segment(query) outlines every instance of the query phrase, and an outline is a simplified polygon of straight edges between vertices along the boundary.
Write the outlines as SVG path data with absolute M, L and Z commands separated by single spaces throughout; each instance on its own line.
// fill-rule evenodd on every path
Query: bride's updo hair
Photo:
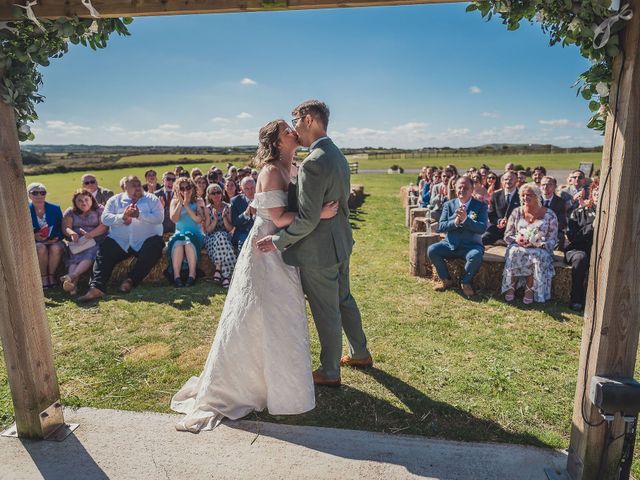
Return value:
M 270 163 L 278 161 L 280 157 L 280 151 L 277 145 L 279 139 L 280 129 L 280 125 L 285 122 L 281 118 L 268 123 L 259 130 L 259 143 L 257 152 L 254 158 L 254 162 L 257 167 L 261 168 Z

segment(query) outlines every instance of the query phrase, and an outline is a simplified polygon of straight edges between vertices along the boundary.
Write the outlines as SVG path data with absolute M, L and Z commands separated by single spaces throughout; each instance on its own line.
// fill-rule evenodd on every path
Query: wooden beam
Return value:
M 349 0 L 345 1 L 327 0 L 92 0 L 92 4 L 103 17 L 125 17 L 215 13 L 243 12 L 248 11 L 293 10 L 353 7 L 404 5 L 440 3 L 461 3 L 465 0 Z M 39 0 L 37 5 L 33 7 L 36 17 L 53 19 L 61 17 L 89 17 L 89 11 L 82 5 L 81 0 Z M 24 4 L 24 0 L 0 0 L 0 20 L 11 20 L 15 2 Z
M 0 101 L 0 169 L 3 177 L 0 183 L 0 298 L 0 335 L 12 398 L 18 435 L 27 438 L 43 438 L 40 417 L 40 413 L 59 399 L 59 389 L 53 361 L 52 342 L 45 309 L 32 225 L 28 207 L 25 182 L 13 108 Z
M 587 304 L 585 315 L 567 470 L 574 480 L 617 478 L 615 470 L 621 455 L 622 439 L 616 441 L 607 448 L 604 425 L 590 426 L 583 418 L 583 412 L 591 424 L 601 423 L 601 416 L 589 401 L 590 381 L 593 375 L 633 377 L 640 330 L 640 298 L 638 286 L 638 269 L 640 265 L 640 243 L 637 238 L 640 227 L 640 191 L 637 183 L 640 173 L 640 37 L 640 0 L 632 0 L 633 18 L 625 28 L 621 42 L 625 53 L 614 61 L 614 85 L 610 97 L 612 111 L 617 101 L 617 113 L 610 115 L 607 123 L 602 165 L 599 217 L 591 260 Z M 612 435 L 617 437 L 623 430 L 621 419 L 616 415 Z M 593 328 L 594 335 L 589 352 L 589 341 Z M 587 394 L 583 400 L 583 394 L 585 387 Z M 584 376 L 586 363 L 589 368 Z M 596 251 L 599 255 L 599 261 L 595 256 Z M 594 285 L 597 289 L 594 299 Z

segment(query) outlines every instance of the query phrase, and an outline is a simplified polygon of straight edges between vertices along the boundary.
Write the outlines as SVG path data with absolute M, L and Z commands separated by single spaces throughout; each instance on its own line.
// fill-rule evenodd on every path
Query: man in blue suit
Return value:
M 241 194 L 236 196 L 231 199 L 231 220 L 235 228 L 232 238 L 232 244 L 237 251 L 240 251 L 255 221 L 255 216 L 251 209 L 248 208 L 254 197 L 255 193 L 255 182 L 252 177 L 246 177 L 241 180 L 240 186 Z
M 465 273 L 461 281 L 461 286 L 464 294 L 468 297 L 475 295 L 472 285 L 472 280 L 480 268 L 484 251 L 482 240 L 482 235 L 487 229 L 488 217 L 487 204 L 472 198 L 473 184 L 472 180 L 468 177 L 463 176 L 458 179 L 455 186 L 457 198 L 444 203 L 442 214 L 439 220 L 438 231 L 447 233 L 445 239 L 428 247 L 427 254 L 437 271 L 440 280 L 435 287 L 435 291 L 443 291 L 454 286 L 445 262 L 445 258 L 462 258 L 466 260 Z

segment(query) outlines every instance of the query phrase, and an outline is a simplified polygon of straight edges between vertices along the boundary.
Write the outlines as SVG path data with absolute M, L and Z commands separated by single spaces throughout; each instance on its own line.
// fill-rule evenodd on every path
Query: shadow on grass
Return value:
M 523 311 L 535 311 L 543 313 L 552 317 L 555 321 L 562 322 L 568 322 L 572 320 L 568 315 L 576 313 L 570 311 L 568 307 L 563 306 L 559 302 L 551 300 L 544 303 L 535 302 L 529 305 L 522 303 L 522 293 L 519 289 L 516 293 L 516 299 L 510 303 L 506 301 L 503 296 L 481 291 L 480 289 L 474 297 L 467 297 L 458 289 L 454 289 L 455 293 L 462 298 L 467 301 L 479 304 L 487 303 L 490 299 L 506 305 L 517 308 Z
M 350 210 L 349 218 L 350 224 L 352 229 L 358 229 L 361 227 L 357 224 L 366 221 L 363 217 L 368 214 L 359 208 L 357 208 Z
M 316 389 L 316 409 L 303 415 L 282 417 L 262 413 L 247 418 L 279 423 L 372 431 L 394 434 L 398 433 L 443 438 L 450 440 L 523 444 L 549 448 L 550 446 L 533 435 L 507 431 L 496 422 L 480 418 L 447 403 L 434 400 L 407 383 L 379 369 L 371 368 L 362 372 L 389 391 L 403 404 L 404 408 L 354 388 L 345 385 L 336 389 L 321 387 Z M 305 445 L 334 454 L 341 455 L 339 445 L 321 445 L 315 446 Z

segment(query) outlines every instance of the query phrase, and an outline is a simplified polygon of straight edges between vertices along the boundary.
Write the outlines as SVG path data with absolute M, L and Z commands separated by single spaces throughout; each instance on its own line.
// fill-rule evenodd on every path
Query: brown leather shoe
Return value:
M 461 287 L 462 289 L 463 294 L 467 297 L 472 297 L 476 295 L 476 293 L 471 284 L 462 283 Z
M 130 293 L 133 288 L 134 284 L 133 285 L 133 280 L 129 278 L 126 278 L 121 284 L 119 288 L 119 292 L 127 294 L 128 293 Z
M 312 373 L 314 385 L 318 385 L 332 387 L 339 387 L 341 384 L 341 378 L 336 379 L 332 379 L 327 376 L 319 370 L 316 370 Z
M 340 363 L 341 366 L 349 366 L 359 368 L 369 368 L 373 366 L 373 361 L 371 356 L 361 359 L 353 359 L 350 355 L 346 355 L 341 358 Z
M 95 287 L 91 287 L 84 296 L 78 297 L 78 301 L 82 303 L 87 303 L 91 302 L 96 301 L 104 297 L 105 293 Z
M 450 279 L 438 280 L 434 286 L 434 290 L 439 292 L 444 291 L 455 286 L 455 282 L 452 279 L 448 278 Z

